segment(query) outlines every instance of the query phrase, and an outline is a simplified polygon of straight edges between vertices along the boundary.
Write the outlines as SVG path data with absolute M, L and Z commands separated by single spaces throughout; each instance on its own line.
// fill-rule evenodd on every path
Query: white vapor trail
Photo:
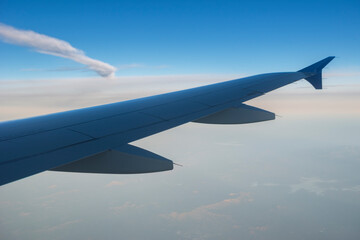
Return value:
M 32 30 L 22 30 L 0 23 L 0 39 L 5 42 L 12 44 L 24 46 L 32 48 L 36 51 L 44 54 L 48 54 L 61 57 L 70 59 L 76 62 L 86 65 L 90 69 L 96 72 L 100 75 L 104 77 L 113 77 L 117 68 L 111 65 L 89 57 L 84 54 L 84 52 L 71 46 L 68 42 L 31 31 Z

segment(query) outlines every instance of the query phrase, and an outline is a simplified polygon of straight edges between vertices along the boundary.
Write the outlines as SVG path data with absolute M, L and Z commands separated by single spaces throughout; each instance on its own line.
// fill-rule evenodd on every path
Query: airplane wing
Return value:
M 156 154 L 129 144 L 131 142 L 192 121 L 200 123 L 213 124 L 236 124 L 257 122 L 275 119 L 274 113 L 246 105 L 244 102 L 301 79 L 306 79 L 317 89 L 322 89 L 322 69 L 335 57 L 329 57 L 296 72 L 268 73 L 170 93 L 121 102 L 92 107 L 18 120 L 4 122 L 0 122 L 0 185 L 14 181 L 46 170 L 93 173 L 119 173 L 126 174 L 164 171 L 174 169 L 172 161 Z

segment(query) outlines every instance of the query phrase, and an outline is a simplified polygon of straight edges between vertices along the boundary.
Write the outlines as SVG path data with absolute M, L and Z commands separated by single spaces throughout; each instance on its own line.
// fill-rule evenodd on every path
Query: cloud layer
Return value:
M 233 198 L 228 198 L 221 201 L 206 205 L 203 205 L 192 210 L 187 212 L 170 212 L 172 213 L 166 215 L 162 215 L 163 217 L 175 220 L 185 220 L 190 219 L 199 220 L 203 221 L 203 220 L 212 218 L 221 217 L 225 217 L 227 216 L 219 213 L 218 212 L 218 211 L 224 208 L 230 207 L 235 204 L 238 204 L 242 202 L 253 202 L 253 198 L 251 197 L 250 193 L 239 193 L 237 197 Z
M 0 95 L 0 121 L 27 117 L 51 113 L 127 100 L 195 87 L 219 82 L 240 77 L 235 75 L 215 75 L 175 75 L 141 76 L 122 76 L 116 77 L 111 81 L 103 81 L 101 77 L 81 78 L 73 78 L 43 79 L 0 79 L 2 91 Z M 274 112 L 280 115 L 289 115 L 298 117 L 304 115 L 315 117 L 334 116 L 349 116 L 356 117 L 360 116 L 360 84 L 330 87 L 322 92 L 314 92 L 312 88 L 298 88 L 302 85 L 306 86 L 308 83 L 304 81 L 298 85 L 291 86 L 260 98 L 251 100 L 247 104 Z M 217 144 L 231 146 L 240 146 L 242 142 L 237 142 L 230 139 L 226 142 L 217 142 Z
M 40 53 L 47 54 L 70 59 L 76 62 L 86 65 L 90 69 L 96 72 L 101 76 L 106 77 L 113 77 L 116 70 L 114 66 L 91 58 L 85 55 L 84 52 L 71 46 L 68 42 L 31 31 L 32 30 L 20 30 L 10 26 L 0 23 L 0 39 L 5 42 L 12 44 L 29 47 Z

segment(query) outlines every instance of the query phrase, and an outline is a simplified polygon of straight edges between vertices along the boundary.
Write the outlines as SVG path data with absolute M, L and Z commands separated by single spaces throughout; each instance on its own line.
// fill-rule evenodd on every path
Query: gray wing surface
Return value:
M 174 167 L 172 161 L 143 149 L 138 148 L 128 143 L 192 121 L 201 123 L 214 124 L 237 124 L 271 120 L 275 118 L 274 113 L 242 104 L 244 102 L 262 95 L 268 92 L 301 79 L 306 79 L 317 89 L 322 87 L 321 70 L 335 57 L 329 57 L 297 72 L 288 72 L 263 74 L 185 90 L 127 101 L 58 113 L 43 116 L 4 122 L 0 122 L 0 185 L 4 184 L 47 170 L 96 173 L 144 173 L 170 170 Z

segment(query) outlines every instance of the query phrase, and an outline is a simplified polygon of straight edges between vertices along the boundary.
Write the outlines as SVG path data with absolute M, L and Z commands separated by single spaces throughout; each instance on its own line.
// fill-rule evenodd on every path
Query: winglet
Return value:
M 331 56 L 324 59 L 309 66 L 298 71 L 309 75 L 310 76 L 305 78 L 309 83 L 313 85 L 315 89 L 322 89 L 322 69 L 331 61 L 336 57 L 333 56 Z

